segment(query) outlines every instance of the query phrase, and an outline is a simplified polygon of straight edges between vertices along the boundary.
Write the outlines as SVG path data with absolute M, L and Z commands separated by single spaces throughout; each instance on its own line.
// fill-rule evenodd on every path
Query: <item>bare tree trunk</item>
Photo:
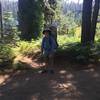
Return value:
M 1 38 L 3 38 L 3 28 L 2 15 L 2 5 L 0 0 L 0 23 L 1 33 L 0 31 L 1 35 Z
M 100 4 L 100 0 L 95 0 L 95 4 L 94 7 L 92 20 L 91 25 L 91 42 L 94 43 L 95 39 L 96 30 L 96 26 L 98 17 Z
M 88 44 L 89 43 L 91 43 L 90 34 L 91 36 L 91 20 L 92 6 L 92 1 L 94 0 L 84 0 L 83 5 L 83 9 L 82 22 L 82 29 L 81 42 L 83 46 L 84 44 L 84 46 Z

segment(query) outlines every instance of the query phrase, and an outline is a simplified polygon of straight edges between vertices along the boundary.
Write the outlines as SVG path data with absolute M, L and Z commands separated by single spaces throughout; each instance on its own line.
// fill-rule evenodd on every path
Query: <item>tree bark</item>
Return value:
M 1 33 L 1 38 L 3 38 L 3 28 L 2 15 L 2 5 L 0 0 L 0 26 L 1 30 L 0 35 Z
M 24 12 L 25 14 L 25 4 L 26 0 L 19 0 L 18 3 L 18 14 L 19 28 L 20 32 L 21 30 L 20 38 L 22 39 L 26 39 L 27 41 L 26 34 L 28 34 L 27 25 L 25 16 Z
M 30 41 L 32 38 L 37 39 L 37 37 L 41 36 L 40 35 L 40 31 L 41 33 L 42 28 L 41 28 L 43 23 L 42 18 L 43 20 L 42 12 L 43 12 L 42 10 L 43 0 L 19 0 L 18 3 L 18 11 L 19 25 L 19 29 L 21 32 L 21 37 L 20 35 L 21 39 L 22 39 Z
M 93 13 L 91 25 L 91 42 L 94 43 L 95 39 L 96 30 L 96 26 L 98 17 L 100 4 L 100 0 L 95 0 L 95 3 Z
M 91 42 L 90 36 L 91 34 L 91 20 L 92 6 L 92 1 L 94 0 L 84 0 L 83 4 L 83 8 L 82 21 L 82 28 L 81 41 L 82 45 L 86 46 L 88 44 Z

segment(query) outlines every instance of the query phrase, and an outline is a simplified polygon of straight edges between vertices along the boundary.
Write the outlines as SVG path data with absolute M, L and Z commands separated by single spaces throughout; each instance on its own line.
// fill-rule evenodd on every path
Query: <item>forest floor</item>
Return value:
M 0 74 L 0 100 L 100 100 L 100 66 L 95 64 L 89 64 L 85 65 L 77 64 L 72 64 L 68 62 L 64 59 L 60 58 L 61 59 L 57 60 L 55 65 L 53 68 L 54 72 L 53 74 L 49 73 L 46 73 L 40 74 L 39 71 L 42 65 L 35 59 L 27 58 L 28 57 L 20 58 L 20 57 L 17 59 L 21 59 L 22 62 L 28 66 L 26 67 L 30 67 L 30 69 L 21 70 L 11 71 L 9 70 L 2 74 Z M 34 70 L 35 69 L 37 70 Z

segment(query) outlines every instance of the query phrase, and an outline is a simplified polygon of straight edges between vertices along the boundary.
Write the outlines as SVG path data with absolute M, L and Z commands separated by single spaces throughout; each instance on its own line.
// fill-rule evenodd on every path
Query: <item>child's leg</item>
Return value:
M 45 64 L 45 68 L 48 68 L 49 64 L 49 62 L 48 57 L 45 57 L 44 60 Z
M 49 56 L 49 66 L 50 68 L 54 66 L 54 53 L 51 53 Z
M 47 73 L 48 61 L 48 56 L 45 54 L 43 54 L 43 61 L 45 64 L 45 66 L 43 70 L 39 72 L 42 73 Z
M 54 74 L 54 69 L 53 71 L 54 63 L 54 54 L 50 54 L 49 57 L 49 64 L 48 69 L 48 73 L 53 74 Z
M 45 65 L 45 70 L 49 65 L 49 58 L 47 53 L 44 53 L 44 60 L 43 58 Z
M 54 54 L 50 54 L 44 57 L 45 66 L 45 68 L 42 72 L 42 73 L 46 73 L 46 72 L 50 73 L 54 73 L 54 71 L 52 69 L 54 65 Z

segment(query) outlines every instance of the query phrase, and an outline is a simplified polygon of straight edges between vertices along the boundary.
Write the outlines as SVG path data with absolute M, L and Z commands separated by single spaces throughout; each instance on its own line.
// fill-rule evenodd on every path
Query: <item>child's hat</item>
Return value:
M 51 30 L 49 29 L 45 29 L 43 32 L 44 35 L 46 31 L 47 32 L 50 34 L 51 34 Z

